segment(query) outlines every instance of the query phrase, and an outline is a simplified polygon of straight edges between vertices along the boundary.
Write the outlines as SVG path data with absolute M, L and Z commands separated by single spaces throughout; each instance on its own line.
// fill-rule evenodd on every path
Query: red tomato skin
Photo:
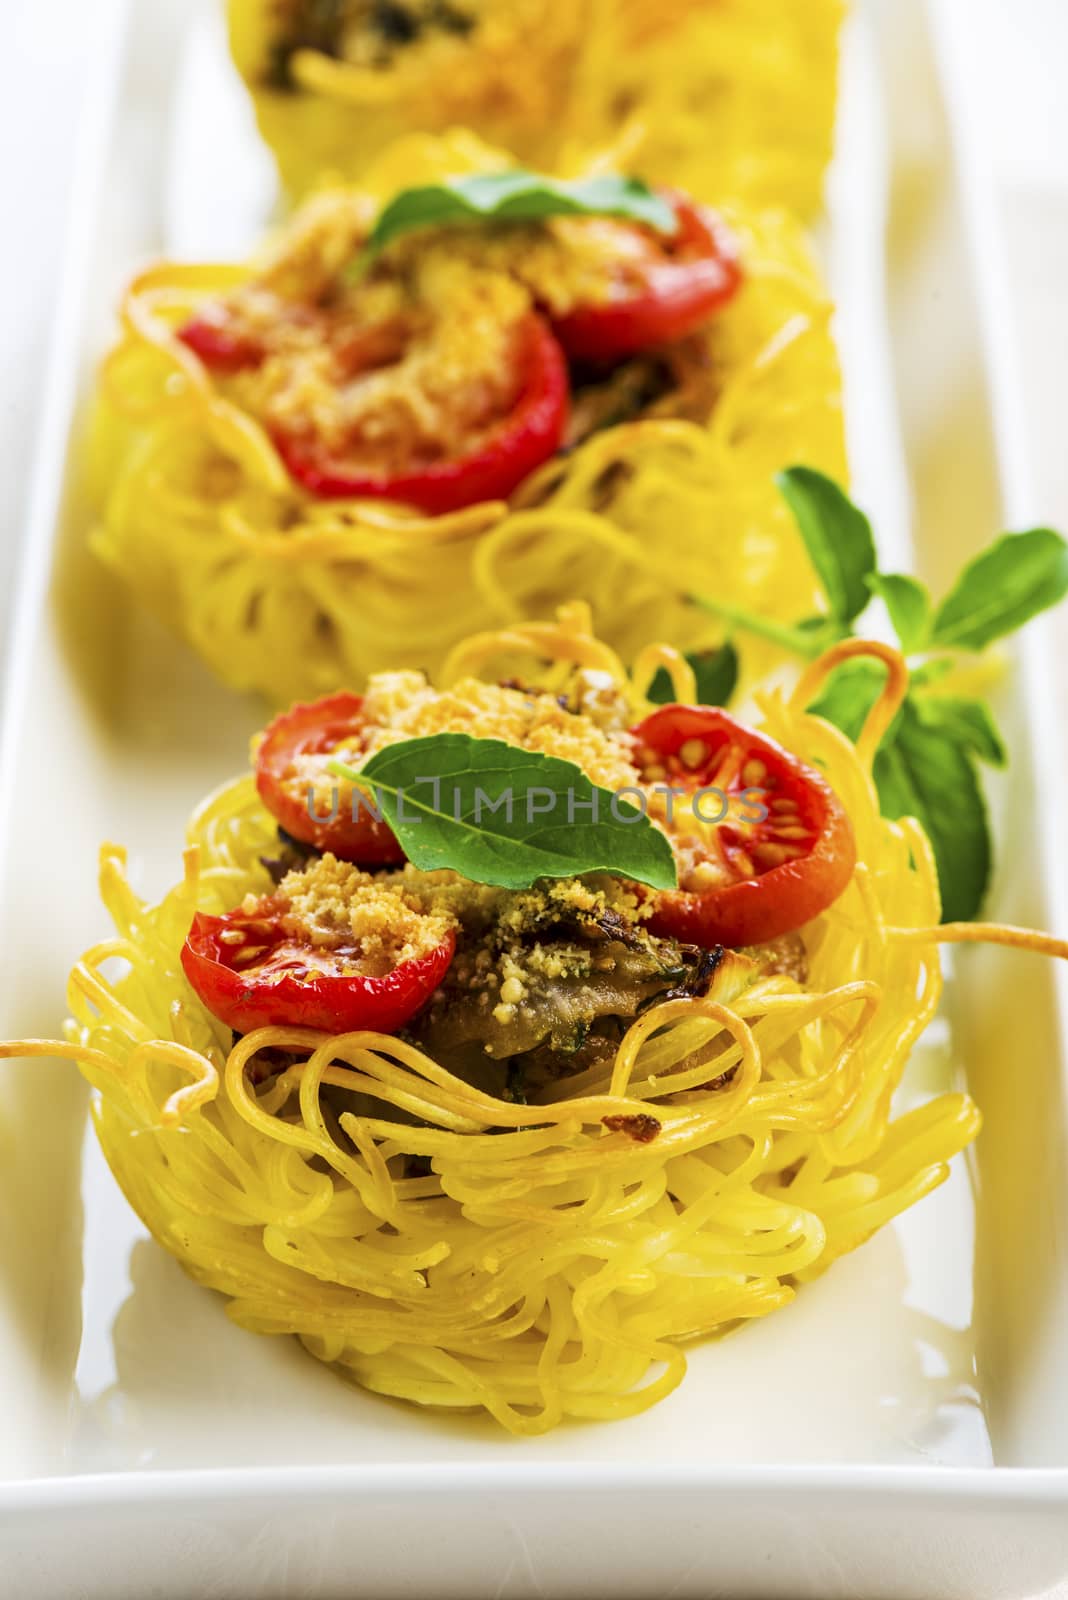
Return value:
M 456 937 L 451 932 L 436 950 L 420 960 L 405 962 L 381 978 L 329 974 L 320 970 L 311 979 L 288 974 L 271 978 L 257 977 L 257 968 L 237 970 L 226 964 L 222 932 L 254 922 L 266 925 L 265 939 L 275 941 L 275 950 L 291 950 L 299 963 L 301 946 L 283 933 L 278 918 L 281 909 L 274 900 L 263 901 L 253 919 L 238 911 L 215 916 L 197 912 L 181 952 L 182 967 L 191 986 L 210 1012 L 237 1033 L 247 1033 L 264 1026 L 301 1026 L 332 1034 L 364 1030 L 393 1033 L 409 1021 L 439 986 L 453 958 Z M 308 947 L 308 955 L 321 965 L 330 953 Z
M 477 450 L 464 457 L 389 476 L 348 469 L 343 460 L 331 460 L 317 453 L 314 444 L 275 429 L 274 444 L 289 473 L 307 492 L 318 498 L 378 498 L 410 505 L 430 516 L 447 514 L 481 502 L 507 499 L 520 483 L 560 449 L 566 429 L 570 397 L 568 369 L 560 345 L 544 320 L 531 314 L 525 335 L 525 383 L 515 406 Z
M 251 336 L 228 326 L 222 317 L 214 318 L 209 314 L 192 319 L 179 329 L 178 338 L 193 351 L 210 371 L 223 375 L 228 375 L 255 368 L 262 364 L 266 353 L 263 346 Z
M 743 274 L 737 243 L 731 231 L 717 214 L 696 204 L 680 194 L 663 191 L 674 207 L 679 227 L 673 243 L 681 256 L 649 267 L 647 287 L 601 303 L 579 306 L 553 322 L 554 330 L 570 359 L 602 364 L 617 361 L 651 347 L 680 338 L 702 325 L 732 297 L 741 285 Z
M 821 774 L 765 736 L 752 732 L 719 708 L 672 705 L 659 708 L 632 731 L 639 742 L 665 757 L 675 754 L 688 739 L 703 738 L 714 747 L 742 740 L 746 749 L 787 785 L 800 805 L 800 816 L 816 834 L 812 848 L 803 856 L 734 883 L 701 893 L 682 890 L 661 891 L 648 926 L 652 932 L 710 948 L 720 944 L 731 949 L 761 944 L 796 930 L 828 908 L 848 886 L 856 863 L 856 849 L 852 826 L 837 795 Z M 693 787 L 701 787 L 701 779 L 696 775 Z
M 339 859 L 370 867 L 401 864 L 406 857 L 389 825 L 375 817 L 361 801 L 354 817 L 351 806 L 342 805 L 335 821 L 312 817 L 306 794 L 292 795 L 283 787 L 283 773 L 297 755 L 328 754 L 337 744 L 358 732 L 363 724 L 363 697 L 344 690 L 313 702 L 296 704 L 273 719 L 266 729 L 255 755 L 256 788 L 265 806 L 289 835 L 321 851 L 330 851 Z
M 835 886 L 813 900 L 811 875 L 806 869 L 810 858 L 784 863 L 755 878 L 744 880 L 707 895 L 677 890 L 661 892 L 658 905 L 648 924 L 653 933 L 671 936 L 707 949 L 720 945 L 732 949 L 763 944 L 797 930 L 830 905 L 847 886 L 856 860 L 851 827 L 842 843 L 847 843 L 851 850 L 844 878 L 839 881 L 839 863 L 828 863 L 827 882 Z M 768 904 L 767 891 L 773 888 L 779 906 Z

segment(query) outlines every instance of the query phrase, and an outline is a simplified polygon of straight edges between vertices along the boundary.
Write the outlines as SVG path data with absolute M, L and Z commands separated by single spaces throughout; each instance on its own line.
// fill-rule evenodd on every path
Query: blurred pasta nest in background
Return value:
M 844 476 L 839 370 L 830 328 L 831 310 L 800 226 L 785 214 L 722 207 L 741 247 L 744 285 L 708 325 L 707 340 L 716 398 L 704 422 L 645 412 L 637 420 L 604 427 L 535 471 L 511 497 L 432 517 L 380 500 L 318 500 L 294 484 L 261 423 L 219 393 L 212 376 L 175 333 L 199 303 L 247 281 L 254 267 L 162 264 L 140 274 L 124 302 L 121 341 L 104 365 L 93 439 L 94 473 L 102 515 L 93 540 L 96 552 L 233 687 L 259 690 L 278 703 L 364 682 L 369 672 L 411 661 L 436 671 L 455 641 L 479 629 L 545 613 L 572 595 L 590 602 L 598 630 L 628 661 L 650 640 L 667 637 L 686 649 L 718 644 L 723 627 L 688 599 L 695 593 L 792 621 L 818 598 L 802 541 L 773 483 L 776 470 L 795 460 Z M 465 133 L 442 138 L 411 136 L 383 155 L 363 186 L 369 217 L 400 188 L 460 174 L 499 171 L 510 159 Z M 312 208 L 352 203 L 352 194 L 310 201 Z M 748 658 L 755 672 L 763 665 L 762 646 Z
M 251 1331 L 296 1334 L 315 1357 L 338 1365 L 366 1388 L 431 1406 L 483 1409 L 514 1433 L 542 1433 L 565 1417 L 616 1418 L 639 1412 L 671 1392 L 686 1372 L 683 1343 L 778 1309 L 809 1279 L 944 1179 L 947 1161 L 975 1134 L 978 1113 L 964 1095 L 943 1095 L 891 1121 L 891 1100 L 910 1050 L 935 1010 L 942 986 L 936 946 L 892 935 L 938 922 L 938 886 L 927 840 L 916 824 L 881 819 L 866 760 L 840 732 L 777 693 L 763 697 L 764 730 L 827 775 L 853 822 L 859 863 L 845 894 L 804 929 L 808 974 L 802 980 L 728 953 L 704 997 L 666 1000 L 630 1024 L 613 1058 L 546 1086 L 529 1105 L 481 1091 L 400 1038 L 371 1032 L 332 1037 L 301 1028 L 264 1028 L 236 1039 L 200 1003 L 183 979 L 179 955 L 195 909 L 218 913 L 271 886 L 261 859 L 278 841 L 248 777 L 207 800 L 191 825 L 184 880 L 157 905 L 143 904 L 127 881 L 121 850 L 104 848 L 101 887 L 117 933 L 86 954 L 70 977 L 71 1051 L 98 1092 L 95 1114 L 101 1144 L 126 1196 L 159 1241 L 200 1281 L 230 1298 L 229 1315 Z M 524 662 L 526 682 L 560 686 L 562 647 L 551 670 Z M 446 682 L 488 655 L 466 652 L 445 675 Z
M 782 204 L 803 215 L 816 212 L 832 144 L 841 0 L 390 0 L 389 5 L 357 0 L 322 6 L 299 0 L 229 0 L 233 57 L 253 96 L 259 125 L 291 192 L 302 194 L 321 178 L 359 179 L 371 157 L 402 133 L 467 126 L 537 167 L 579 171 L 595 156 L 713 201 L 725 193 L 754 205 Z

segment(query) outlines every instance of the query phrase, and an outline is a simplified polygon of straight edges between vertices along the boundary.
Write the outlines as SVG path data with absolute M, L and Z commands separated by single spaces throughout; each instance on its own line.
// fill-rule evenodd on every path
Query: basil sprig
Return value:
M 876 569 L 876 554 L 873 534 L 868 519 L 835 481 L 814 469 L 798 466 L 779 474 L 777 484 L 792 513 L 826 597 L 830 616 L 840 623 L 850 623 L 864 611 L 872 596 L 867 580 Z
M 733 644 L 728 641 L 716 649 L 688 653 L 685 658 L 694 672 L 697 704 L 727 706 L 737 684 L 739 665 L 737 652 Z M 648 699 L 655 704 L 672 703 L 676 698 L 668 671 L 663 667 L 659 667 L 648 690 Z
M 947 692 L 946 679 L 963 655 L 977 654 L 1062 600 L 1068 592 L 1068 543 L 1046 527 L 1003 535 L 966 565 L 949 591 L 937 604 L 916 577 L 879 571 L 870 523 L 837 483 L 810 467 L 791 467 L 776 482 L 791 509 L 825 596 L 826 610 L 794 624 L 783 624 L 698 596 L 695 602 L 737 629 L 758 635 L 811 660 L 832 643 L 854 634 L 872 598 L 880 598 L 912 670 L 909 694 L 876 753 L 873 774 L 885 817 L 916 816 L 931 839 L 937 865 L 945 921 L 967 920 L 978 914 L 991 876 L 992 846 L 980 765 L 1005 766 L 1006 752 L 989 707 L 981 698 Z M 884 682 L 884 671 L 874 662 L 852 659 L 835 670 L 812 708 L 855 739 Z
M 521 169 L 465 176 L 402 190 L 383 207 L 363 248 L 348 271 L 357 278 L 385 248 L 401 235 L 417 228 L 486 222 L 529 221 L 564 215 L 609 215 L 625 218 L 671 236 L 677 229 L 677 219 L 670 203 L 637 178 L 605 174 L 569 180 L 555 179 Z
M 578 766 L 568 761 L 511 746 L 503 741 L 450 732 L 402 741 L 379 750 L 358 770 L 340 761 L 329 762 L 330 771 L 372 796 L 413 864 L 426 872 L 448 867 L 472 881 L 514 890 L 528 888 L 538 880 L 605 871 L 661 889 L 677 885 L 676 867 L 668 839 L 627 796 L 593 784 Z

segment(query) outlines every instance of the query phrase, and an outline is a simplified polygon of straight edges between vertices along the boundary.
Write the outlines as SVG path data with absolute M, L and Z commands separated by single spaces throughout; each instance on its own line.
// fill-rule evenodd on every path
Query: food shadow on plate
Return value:
M 570 1421 L 543 1438 L 514 1440 L 484 1416 L 420 1409 L 361 1390 L 303 1352 L 295 1338 L 258 1338 L 228 1322 L 221 1298 L 196 1284 L 153 1242 L 141 1236 L 130 1251 L 128 1295 L 100 1335 L 96 1360 L 82 1362 L 66 1470 L 85 1471 L 388 1461 L 507 1459 L 519 1452 L 542 1459 L 615 1459 L 621 1448 L 670 1461 L 683 1454 L 704 1462 L 819 1460 L 988 1462 L 986 1435 L 976 1386 L 971 1334 L 907 1304 L 908 1280 L 901 1242 L 889 1230 L 801 1293 L 794 1305 L 769 1320 L 691 1349 L 691 1370 L 680 1391 L 645 1415 L 607 1426 Z M 757 1414 L 738 1400 L 746 1388 L 762 1390 Z M 691 1426 L 694 1413 L 715 1420 L 711 1428 Z
M 48 1429 L 34 1423 L 33 1412 L 66 1407 L 81 1337 L 80 1300 L 83 1278 L 82 1251 L 81 1148 L 89 1090 L 69 1063 L 34 1060 L 0 1063 L 0 1301 L 0 1348 L 12 1351 L 3 1364 L 12 1381 L 0 1443 L 0 1477 L 22 1465 L 17 1412 L 26 1407 L 31 1426 L 27 1435 L 32 1450 L 47 1448 Z

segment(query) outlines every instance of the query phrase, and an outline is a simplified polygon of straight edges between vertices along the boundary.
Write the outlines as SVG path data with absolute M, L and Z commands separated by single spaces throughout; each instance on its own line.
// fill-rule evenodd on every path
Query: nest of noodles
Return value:
M 279 10 L 272 0 L 229 0 L 230 39 L 235 62 L 250 89 L 261 133 L 275 155 L 285 184 L 293 194 L 305 194 L 318 180 L 358 179 L 377 152 L 406 131 L 442 132 L 461 124 L 514 151 L 521 161 L 542 169 L 581 170 L 593 157 L 620 163 L 650 179 L 674 183 L 707 200 L 728 193 L 755 205 L 782 205 L 805 216 L 817 211 L 833 142 L 841 0 L 482 0 L 479 29 L 467 38 L 440 34 L 406 47 L 401 61 L 385 70 L 355 65 L 320 49 L 304 48 L 289 57 L 287 87 L 278 86 Z
M 610 1419 L 638 1413 L 671 1392 L 686 1373 L 684 1345 L 787 1305 L 797 1287 L 943 1181 L 949 1160 L 976 1132 L 979 1114 L 965 1095 L 943 1095 L 891 1121 L 891 1095 L 942 990 L 936 945 L 894 933 L 935 925 L 940 910 L 930 846 L 917 824 L 880 818 L 869 757 L 894 710 L 905 676 L 892 651 L 850 642 L 810 669 L 792 702 L 776 692 L 762 701 L 766 731 L 824 771 L 851 815 L 859 855 L 855 877 L 839 901 L 804 930 L 811 974 L 803 988 L 784 975 L 738 980 L 744 958 L 728 960 L 707 998 L 662 1002 L 630 1026 L 613 1064 L 554 1085 L 555 1098 L 528 1107 L 486 1096 L 395 1037 L 365 1032 L 336 1038 L 297 1028 L 264 1028 L 235 1043 L 184 982 L 178 954 L 196 908 L 218 913 L 270 885 L 258 858 L 275 845 L 275 829 L 247 777 L 216 792 L 192 820 L 183 881 L 157 905 L 145 905 L 128 885 L 121 849 L 103 849 L 101 883 L 116 935 L 88 952 L 70 977 L 71 1054 L 97 1091 L 94 1115 L 102 1148 L 129 1201 L 161 1244 L 198 1280 L 228 1297 L 230 1317 L 253 1332 L 297 1335 L 309 1351 L 372 1390 L 433 1407 L 482 1408 L 513 1433 L 539 1434 L 567 1417 Z M 893 671 L 857 748 L 829 724 L 799 710 L 834 660 L 870 647 Z M 573 612 L 569 623 L 476 642 L 452 663 L 455 675 L 533 651 L 556 659 L 539 680 L 552 687 L 569 658 L 592 659 Z M 247 1066 L 261 1049 L 290 1051 L 293 1064 L 256 1083 Z M 653 1117 L 660 1131 L 648 1143 L 606 1128 L 605 1118 Z M 686 693 L 685 663 L 662 651 L 665 661 Z
M 249 268 L 157 265 L 135 280 L 122 309 L 123 337 L 104 365 L 93 434 L 94 476 L 103 515 L 92 540 L 97 553 L 234 688 L 259 690 L 278 704 L 364 683 L 371 671 L 409 665 L 415 639 L 419 665 L 436 672 L 454 643 L 475 631 L 542 614 L 574 595 L 590 602 L 598 631 L 629 661 L 649 641 L 669 637 L 684 649 L 714 646 L 724 637 L 722 625 L 687 599 L 694 592 L 790 621 L 818 602 L 811 565 L 772 475 L 787 462 L 802 461 L 840 477 L 845 473 L 839 370 L 830 328 L 831 309 L 799 226 L 782 213 L 732 214 L 748 276 L 740 292 L 710 324 L 708 335 L 722 387 L 707 424 L 653 416 L 606 429 L 532 475 L 513 498 L 430 518 L 382 501 L 316 501 L 290 479 L 265 429 L 217 393 L 212 378 L 174 331 L 202 299 L 235 286 Z M 467 135 L 405 141 L 384 158 L 368 188 L 369 207 L 402 186 L 462 170 L 499 170 L 505 158 Z M 766 662 L 761 646 L 748 656 L 755 672 Z

